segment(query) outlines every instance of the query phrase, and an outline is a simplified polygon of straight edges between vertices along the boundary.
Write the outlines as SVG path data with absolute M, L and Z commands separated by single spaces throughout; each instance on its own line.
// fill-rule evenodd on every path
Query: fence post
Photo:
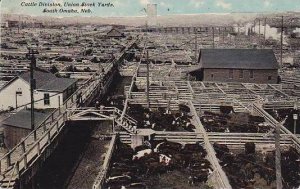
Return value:
M 44 122 L 43 127 L 44 132 L 46 132 L 47 128 L 46 129 L 46 124 Z
M 47 136 L 48 136 L 48 141 L 47 139 L 48 144 L 51 144 L 51 140 L 50 131 L 49 129 Z
M 19 168 L 19 161 L 16 162 L 16 168 L 15 166 L 16 170 L 17 176 L 19 178 L 20 173 Z
M 57 120 L 56 125 L 56 131 L 58 134 L 59 130 L 59 124 Z
M 8 168 L 11 164 L 11 153 L 8 153 L 7 156 L 7 166 Z
M 25 153 L 25 149 L 26 151 L 25 146 L 25 142 L 24 140 L 21 144 L 23 153 Z
M 55 113 L 52 113 L 51 116 L 51 121 L 52 123 L 54 119 L 54 115 L 53 114 Z
M 26 170 L 28 166 L 27 165 L 27 154 L 25 152 L 24 157 L 24 167 Z
M 34 141 L 36 141 L 37 137 L 36 128 L 33 133 L 34 135 Z
M 40 149 L 40 142 L 38 142 L 37 145 L 37 154 L 40 155 L 41 154 Z

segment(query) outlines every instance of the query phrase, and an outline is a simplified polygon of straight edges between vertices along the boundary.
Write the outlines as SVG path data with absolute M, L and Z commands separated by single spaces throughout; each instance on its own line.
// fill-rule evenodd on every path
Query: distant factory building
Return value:
M 199 57 L 200 75 L 200 80 L 206 81 L 227 82 L 233 82 L 256 83 L 265 83 L 274 84 L 278 82 L 278 73 L 279 65 L 272 49 L 204 49 L 200 51 Z
M 107 34 L 107 36 L 106 34 L 107 38 L 121 38 L 125 37 L 125 34 L 116 28 L 112 28 Z
M 147 18 L 147 25 L 150 26 L 157 26 L 157 4 L 147 4 L 147 10 L 146 8 Z
M 57 108 L 76 90 L 76 86 L 77 80 L 68 78 L 57 78 L 54 74 L 41 70 L 35 70 L 34 73 L 34 77 L 36 80 L 36 88 L 34 92 L 35 108 L 38 109 L 44 109 Z M 17 108 L 21 106 L 27 105 L 28 108 L 30 108 L 30 72 L 25 72 L 18 76 L 13 79 L 0 89 L 0 110 L 7 110 L 13 108 Z

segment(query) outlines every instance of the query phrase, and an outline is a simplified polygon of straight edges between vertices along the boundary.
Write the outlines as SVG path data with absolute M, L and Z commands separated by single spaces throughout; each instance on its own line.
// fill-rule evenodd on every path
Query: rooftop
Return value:
M 54 74 L 44 71 L 40 70 L 36 70 L 35 72 L 34 70 L 34 77 L 36 80 L 36 89 L 39 90 L 55 91 L 62 92 L 74 83 L 76 82 L 76 79 L 64 78 L 59 78 L 54 75 Z M 23 79 L 27 82 L 30 83 L 30 72 L 26 72 L 22 74 L 18 77 Z
M 272 49 L 202 49 L 199 56 L 200 62 L 200 68 L 215 68 L 236 69 L 278 69 L 279 67 L 277 60 Z
M 21 128 L 26 129 L 31 129 L 31 118 L 30 120 L 31 114 L 31 112 L 32 111 L 23 109 L 15 114 L 12 115 L 6 119 L 2 122 L 3 125 Z M 34 115 L 35 119 L 35 126 L 39 126 L 51 113 L 52 109 L 48 109 L 48 110 L 39 111 L 35 111 Z

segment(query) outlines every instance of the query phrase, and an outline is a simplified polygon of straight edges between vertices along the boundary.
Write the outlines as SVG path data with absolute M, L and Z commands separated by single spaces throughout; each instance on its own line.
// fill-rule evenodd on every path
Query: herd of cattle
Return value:
M 133 104 L 128 107 L 127 114 L 132 117 L 138 122 L 137 127 L 140 128 L 150 128 L 156 131 L 173 131 L 194 132 L 195 127 L 191 122 L 192 116 L 188 113 L 190 113 L 190 108 L 187 106 L 183 105 L 179 105 L 179 111 L 172 111 L 165 108 L 158 108 L 157 110 L 145 108 L 140 105 L 136 104 Z
M 213 171 L 208 160 L 206 158 L 207 153 L 200 143 L 188 144 L 183 145 L 181 144 L 164 140 L 162 141 L 155 141 L 147 142 L 143 145 L 132 149 L 130 146 L 120 142 L 117 142 L 115 150 L 111 160 L 111 165 L 105 183 L 105 188 L 113 189 L 116 188 L 120 189 L 135 188 L 159 188 L 160 180 L 164 174 L 171 174 L 175 171 L 179 171 L 184 174 L 187 179 L 186 185 L 188 189 L 189 186 L 197 187 L 205 183 L 210 175 Z M 170 189 L 177 186 L 169 186 Z
M 222 132 L 243 133 L 267 133 L 271 128 L 269 124 L 264 121 L 266 120 L 262 117 L 257 116 L 253 116 L 248 113 L 232 113 L 228 114 L 205 111 L 203 115 L 200 118 L 201 121 L 203 125 L 207 132 Z
M 255 143 L 245 143 L 245 149 L 243 153 L 235 153 L 231 152 L 227 146 L 222 144 L 215 143 L 213 146 L 216 152 L 217 157 L 230 182 L 231 186 L 235 189 L 244 188 L 262 188 L 266 189 L 270 188 L 276 188 L 276 181 L 275 158 L 275 151 L 267 152 L 261 152 L 259 153 L 255 151 Z M 291 146 L 288 150 L 284 150 L 281 157 L 282 167 L 283 184 L 284 188 L 296 188 L 300 187 L 300 154 L 293 148 Z

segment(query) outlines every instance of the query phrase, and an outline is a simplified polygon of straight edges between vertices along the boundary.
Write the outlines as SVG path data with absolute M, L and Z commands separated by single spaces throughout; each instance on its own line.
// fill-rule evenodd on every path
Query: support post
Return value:
M 226 28 L 223 28 L 223 43 L 225 43 L 225 32 Z
M 281 166 L 281 159 L 280 142 L 280 124 L 277 124 L 275 130 L 276 130 L 275 135 L 275 156 L 276 172 L 276 181 L 277 189 L 282 189 L 282 183 Z
M 24 168 L 27 169 L 28 167 L 27 154 L 24 154 Z
M 24 140 L 21 144 L 22 148 L 22 152 L 25 153 L 25 149 L 26 151 L 25 146 L 25 142 Z
M 282 63 L 283 59 L 283 15 L 281 18 L 281 39 L 280 43 L 281 41 L 280 55 L 280 71 L 282 69 L 283 61 Z
M 261 20 L 259 18 L 259 44 L 261 47 Z
M 149 93 L 149 53 L 147 49 L 146 57 L 147 71 L 147 107 L 150 108 L 150 104 Z
M 294 119 L 294 134 L 296 134 L 296 129 L 297 121 L 298 120 Z
M 15 96 L 16 100 L 16 111 L 18 109 L 17 100 L 17 95 L 18 97 L 17 93 L 17 91 Z
M 11 153 L 7 154 L 7 158 L 6 163 L 7 161 L 7 167 L 10 167 L 11 163 L 11 154 L 9 154 Z
M 215 47 L 215 43 L 214 38 L 215 40 L 215 34 L 214 27 L 212 27 L 212 31 L 213 37 L 212 36 L 213 40 L 213 50 Z
M 198 53 L 197 54 L 198 50 L 198 44 L 197 40 L 198 42 L 197 36 L 197 32 L 195 32 L 195 63 L 197 63 L 197 59 Z
M 298 119 L 297 109 L 295 109 L 295 113 L 293 114 L 294 124 L 294 134 L 296 134 L 297 121 Z
M 28 52 L 29 50 L 28 55 L 29 56 L 31 61 L 30 66 L 30 88 L 31 106 L 31 130 L 33 130 L 35 129 L 35 125 L 34 120 L 35 120 L 34 115 L 34 92 L 36 85 L 36 80 L 34 78 L 34 70 L 36 67 L 36 59 L 34 55 L 39 53 L 38 52 L 34 50 L 30 48 L 29 47 Z M 36 133 L 34 133 L 34 140 L 36 140 Z
M 267 22 L 267 18 L 265 18 L 264 24 L 265 22 L 264 31 L 264 48 L 266 45 L 266 28 Z
M 60 99 L 60 95 L 58 95 L 58 104 L 59 116 L 61 113 L 61 106 Z M 72 97 L 72 99 L 73 99 L 73 98 Z

